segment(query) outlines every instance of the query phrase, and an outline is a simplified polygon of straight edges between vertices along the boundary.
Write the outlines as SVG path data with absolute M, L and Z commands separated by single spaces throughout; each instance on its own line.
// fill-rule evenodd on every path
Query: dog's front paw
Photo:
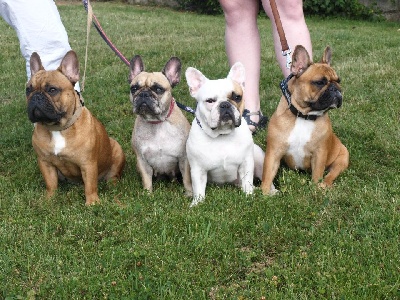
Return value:
M 271 186 L 271 189 L 268 195 L 271 196 L 275 196 L 280 194 L 280 191 L 273 186 L 272 188 Z
M 100 200 L 98 196 L 96 195 L 94 196 L 86 197 L 86 201 L 85 204 L 86 206 L 90 206 L 100 204 Z
M 46 199 L 50 199 L 54 197 L 55 194 L 55 190 L 51 189 L 53 190 L 49 190 L 49 188 L 46 192 Z
M 264 195 L 271 196 L 279 195 L 280 193 L 280 191 L 279 190 L 275 188 L 274 184 L 271 184 L 269 191 L 268 190 L 265 194 L 263 191 Z
M 318 183 L 318 188 L 323 189 L 321 190 L 325 190 L 333 186 L 331 185 L 333 184 L 328 183 L 324 181 Z
M 194 197 L 192 202 L 189 207 L 191 208 L 196 206 L 200 203 L 204 201 L 204 196 L 197 196 L 195 197 Z

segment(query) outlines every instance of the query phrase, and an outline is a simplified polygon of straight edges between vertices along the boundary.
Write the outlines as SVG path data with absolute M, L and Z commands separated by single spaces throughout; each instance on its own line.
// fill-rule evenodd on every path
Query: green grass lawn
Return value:
M 319 60 L 326 45 L 333 47 L 333 65 L 341 78 L 344 97 L 343 107 L 330 113 L 334 129 L 350 153 L 350 168 L 337 179 L 334 189 L 323 192 L 310 183 L 310 175 L 282 168 L 276 181 L 282 193 L 275 197 L 264 197 L 258 189 L 253 197 L 245 197 L 237 187 L 208 185 L 205 203 L 190 209 L 182 184 L 156 181 L 152 196 L 143 192 L 130 142 L 134 118 L 129 100 L 128 69 L 113 53 L 95 31 L 91 31 L 85 90 L 83 94 L 87 106 L 105 125 L 110 135 L 119 141 L 127 156 L 127 164 L 122 180 L 115 186 L 101 183 L 99 189 L 102 205 L 86 208 L 82 185 L 61 184 L 56 197 L 49 201 L 44 198 L 44 181 L 39 171 L 31 141 L 33 127 L 27 118 L 25 98 L 25 65 L 15 33 L 4 21 L 0 20 L 0 129 L 0 299 L 326 299 L 400 299 L 400 188 L 399 69 L 400 24 L 384 22 L 376 23 L 331 19 L 308 18 L 315 60 Z M 190 66 L 198 68 L 209 78 L 225 77 L 229 70 L 224 45 L 224 20 L 222 16 L 203 16 L 153 7 L 130 6 L 118 3 L 94 3 L 93 8 L 107 34 L 128 59 L 139 53 L 143 58 L 148 71 L 159 71 L 171 56 L 181 57 L 184 71 Z M 280 98 L 279 81 L 283 78 L 274 57 L 269 20 L 260 17 L 259 22 L 262 39 L 261 95 L 263 113 L 271 116 Z M 58 5 L 72 48 L 77 52 L 83 67 L 86 39 L 86 14 L 81 4 Z M 175 99 L 190 106 L 195 106 L 183 75 L 175 91 Z M 265 130 L 255 136 L 255 142 L 265 148 Z M 194 116 L 186 114 L 190 122 Z

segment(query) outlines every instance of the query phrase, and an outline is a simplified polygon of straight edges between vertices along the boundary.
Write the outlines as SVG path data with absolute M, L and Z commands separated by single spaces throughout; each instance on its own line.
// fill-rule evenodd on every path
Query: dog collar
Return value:
M 289 80 L 295 76 L 292 72 L 287 78 L 281 81 L 280 86 L 282 93 L 285 97 L 288 103 L 288 107 L 291 112 L 297 117 L 304 118 L 302 119 L 308 120 L 315 121 L 319 115 L 311 114 L 306 114 L 306 115 L 300 112 L 296 107 L 292 105 L 291 98 L 291 94 L 288 88 L 288 84 Z
M 84 106 L 84 101 L 82 95 L 81 96 L 80 92 L 76 91 L 77 95 L 79 96 L 80 106 L 78 106 L 74 112 L 74 113 L 70 120 L 63 126 L 62 127 L 58 125 L 45 125 L 52 131 L 60 131 L 65 130 L 72 126 L 79 118 L 82 112 L 82 110 Z
M 164 122 L 172 113 L 172 111 L 174 107 L 175 103 L 175 99 L 173 98 L 172 97 L 172 102 L 171 100 L 169 111 L 164 121 L 158 120 L 160 121 L 147 121 L 148 123 L 153 124 L 158 124 Z

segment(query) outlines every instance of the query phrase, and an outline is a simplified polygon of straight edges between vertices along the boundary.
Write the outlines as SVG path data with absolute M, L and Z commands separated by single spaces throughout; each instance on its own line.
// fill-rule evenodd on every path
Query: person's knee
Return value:
M 277 6 L 278 6 L 279 13 L 282 20 L 285 20 L 295 22 L 300 21 L 304 18 L 303 9 L 303 1 L 294 0 L 292 1 L 280 1 Z
M 221 6 L 224 13 L 229 15 L 232 14 L 240 12 L 242 4 L 241 5 L 240 1 L 224 0 L 219 0 Z
M 258 6 L 258 2 L 254 1 L 228 0 L 219 0 L 219 1 L 224 13 L 226 22 L 232 25 L 242 22 L 246 22 L 253 19 L 257 16 L 259 7 Z

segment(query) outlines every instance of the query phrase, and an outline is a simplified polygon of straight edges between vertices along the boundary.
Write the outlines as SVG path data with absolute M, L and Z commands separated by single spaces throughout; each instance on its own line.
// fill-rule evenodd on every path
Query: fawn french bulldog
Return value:
M 46 71 L 43 67 L 40 57 L 35 51 L 30 58 L 31 79 L 27 84 L 26 92 L 28 117 L 35 125 L 32 140 L 33 147 L 37 155 L 39 167 L 45 181 L 48 198 L 53 196 L 58 186 L 58 179 L 68 179 L 74 181 L 84 181 L 86 205 L 91 205 L 99 202 L 98 192 L 98 179 L 113 180 L 120 179 L 125 163 L 125 156 L 120 145 L 113 139 L 108 136 L 104 127 L 90 112 L 84 105 L 78 92 L 74 90 L 74 85 L 79 79 L 79 65 L 77 55 L 71 50 L 66 54 L 57 70 Z
M 186 153 L 186 142 L 190 128 L 190 124 L 176 104 L 172 94 L 172 89 L 180 82 L 181 68 L 181 61 L 176 57 L 170 58 L 161 72 L 148 72 L 144 71 L 144 65 L 141 57 L 137 55 L 130 61 L 130 72 L 129 76 L 130 88 L 130 99 L 133 106 L 133 111 L 137 116 L 132 134 L 132 146 L 137 158 L 137 168 L 141 176 L 144 189 L 152 193 L 153 177 L 160 175 L 166 175 L 172 178 L 181 173 L 184 186 L 188 196 L 192 196 L 192 189 L 190 177 L 190 171 Z
M 277 108 L 271 118 L 268 126 L 266 151 L 261 188 L 264 194 L 274 194 L 277 190 L 270 188 L 282 160 L 292 169 L 311 170 L 313 181 L 323 188 L 330 186 L 340 173 L 347 169 L 349 162 L 349 154 L 347 149 L 333 132 L 331 122 L 327 112 L 331 109 L 338 108 L 342 105 L 342 96 L 339 77 L 331 66 L 331 47 L 326 48 L 321 62 L 313 63 L 304 47 L 299 45 L 295 48 L 291 70 L 291 74 L 282 86 L 283 95 Z M 328 173 L 324 176 L 326 169 Z

